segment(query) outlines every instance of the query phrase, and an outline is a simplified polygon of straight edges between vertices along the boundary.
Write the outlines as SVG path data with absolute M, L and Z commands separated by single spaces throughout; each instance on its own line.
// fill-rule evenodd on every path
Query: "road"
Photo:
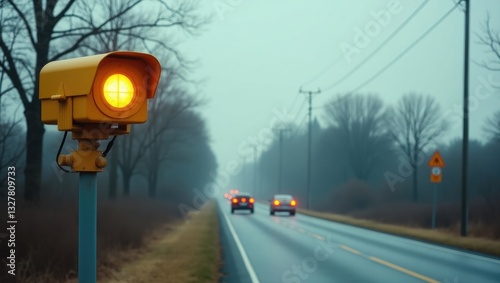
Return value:
M 256 204 L 254 215 L 244 211 L 237 211 L 231 215 L 229 202 L 224 199 L 219 201 L 219 213 L 224 261 L 224 274 L 223 283 L 249 282 L 254 283 L 295 283 L 306 282 L 317 283 L 326 282 L 330 283 L 339 282 L 381 282 L 385 283 L 400 282 L 408 283 L 413 282 L 473 283 L 500 282 L 500 259 L 475 254 L 350 226 L 319 219 L 297 213 L 295 217 L 290 217 L 285 213 L 270 217 L 268 205 Z

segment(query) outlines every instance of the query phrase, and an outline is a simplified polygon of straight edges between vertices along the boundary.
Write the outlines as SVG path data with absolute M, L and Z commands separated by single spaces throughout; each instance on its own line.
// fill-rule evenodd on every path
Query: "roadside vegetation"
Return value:
M 16 271 L 15 282 L 33 282 L 37 283 L 62 282 L 69 279 L 77 279 L 78 255 L 78 202 L 74 199 L 63 199 L 62 201 L 52 200 L 36 206 L 20 205 L 17 214 L 18 224 L 16 232 Z M 118 252 L 136 249 L 142 246 L 149 235 L 159 227 L 173 223 L 180 218 L 177 208 L 173 203 L 140 199 L 129 200 L 123 199 L 114 201 L 101 201 L 98 206 L 97 253 L 98 271 L 99 275 L 108 270 L 117 269 L 117 264 L 114 258 Z M 0 282 L 12 282 L 13 277 L 5 277 Z M 8 276 L 3 271 L 2 276 Z M 2 245 L 2 250 L 6 245 Z
M 460 237 L 460 206 L 456 203 L 441 203 L 437 206 L 436 223 L 436 229 L 431 230 L 432 216 L 432 206 L 428 203 L 417 204 L 409 202 L 383 200 L 371 194 L 373 190 L 367 184 L 352 180 L 340 188 L 329 200 L 329 204 L 315 210 L 299 209 L 301 213 L 346 224 L 430 242 L 492 255 L 500 256 L 500 228 L 499 215 L 481 200 L 476 200 L 469 203 L 469 216 L 468 237 Z M 492 201 L 492 207 L 500 207 L 500 203 Z
M 221 263 L 219 236 L 219 230 L 216 207 L 214 203 L 210 203 L 203 208 L 190 214 L 188 221 L 178 221 L 173 225 L 167 225 L 152 237 L 145 247 L 136 252 L 132 251 L 123 253 L 122 258 L 131 254 L 134 259 L 125 261 L 118 271 L 113 272 L 102 278 L 98 282 L 125 283 L 160 282 L 213 283 L 218 282 L 220 275 L 219 271 Z
M 220 252 L 217 220 L 215 206 L 209 203 L 201 211 L 193 211 L 189 218 L 184 219 L 176 204 L 166 201 L 135 198 L 134 200 L 123 199 L 112 201 L 102 201 L 98 206 L 97 265 L 98 282 L 217 282 L 219 274 Z M 38 207 L 23 207 L 18 216 L 19 225 L 16 231 L 16 253 L 17 265 L 15 282 L 46 283 L 78 282 L 78 205 L 76 201 L 65 200 L 64 202 L 51 202 Z M 13 277 L 0 278 L 0 282 L 12 282 Z M 4 271 L 1 276 L 7 276 Z

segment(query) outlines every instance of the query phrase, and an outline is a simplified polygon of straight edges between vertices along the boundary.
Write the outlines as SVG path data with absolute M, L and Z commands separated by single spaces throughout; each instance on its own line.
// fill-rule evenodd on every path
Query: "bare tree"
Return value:
M 6 74 L 12 86 L 22 102 L 27 125 L 26 144 L 27 149 L 25 175 L 25 200 L 39 200 L 41 179 L 43 134 L 45 130 L 40 118 L 41 105 L 37 95 L 39 91 L 39 72 L 44 65 L 51 61 L 64 58 L 79 50 L 85 49 L 91 50 L 88 39 L 104 36 L 108 33 L 116 32 L 140 39 L 143 49 L 148 51 L 153 47 L 159 46 L 165 51 L 173 54 L 180 61 L 184 60 L 179 52 L 171 46 L 163 36 L 169 30 L 176 27 L 189 32 L 194 32 L 202 22 L 196 15 L 194 1 L 180 1 L 158 0 L 146 1 L 136 0 L 123 2 L 125 6 L 118 6 L 121 1 L 113 0 L 118 9 L 112 10 L 110 15 L 102 7 L 107 1 L 96 1 L 70 0 L 66 1 L 52 0 L 17 1 L 7 0 L 1 2 L 0 35 L 0 70 Z M 123 26 L 113 26 L 116 19 L 124 19 Z
M 500 30 L 493 30 L 491 26 L 491 20 L 488 12 L 485 22 L 483 26 L 483 30 L 482 34 L 477 35 L 480 43 L 483 44 L 489 48 L 491 53 L 494 58 L 491 62 L 484 62 L 480 63 L 481 66 L 489 70 L 494 71 L 500 71 Z
M 342 149 L 347 155 L 353 173 L 356 178 L 366 181 L 369 177 L 372 170 L 380 162 L 390 149 L 390 141 L 387 137 L 386 114 L 382 100 L 374 95 L 363 96 L 358 94 L 339 101 L 335 99 L 326 107 L 327 117 L 331 123 L 339 132 L 338 141 Z
M 130 192 L 130 181 L 132 177 L 140 172 L 140 165 L 142 161 L 147 160 L 148 168 L 148 182 L 153 185 L 153 191 L 156 187 L 157 171 L 162 162 L 162 158 L 169 153 L 169 148 L 174 144 L 184 140 L 184 131 L 188 130 L 192 127 L 197 127 L 196 123 L 186 121 L 185 117 L 181 119 L 181 115 L 199 105 L 200 102 L 194 99 L 184 92 L 178 89 L 174 90 L 170 90 L 170 99 L 165 98 L 163 99 L 159 98 L 152 101 L 149 112 L 148 123 L 141 125 L 136 125 L 132 126 L 131 135 L 120 137 L 118 141 L 118 150 L 113 154 L 117 155 L 117 163 L 122 175 L 123 195 L 128 196 Z
M 124 32 L 125 28 L 130 25 L 129 22 L 141 22 L 143 17 L 150 16 L 146 14 L 141 15 L 133 14 L 126 18 L 122 17 L 116 18 L 110 21 L 109 25 L 111 29 L 86 40 L 82 43 L 82 47 L 79 51 L 80 55 L 85 55 L 97 53 L 103 53 L 118 50 L 135 50 L 142 47 L 144 35 L 148 34 L 152 31 L 147 27 L 140 27 L 138 26 L 135 33 Z M 128 196 L 130 183 L 130 179 L 135 172 L 138 162 L 131 164 L 122 164 L 120 167 L 120 152 L 125 154 L 129 157 L 137 152 L 133 152 L 120 150 L 125 145 L 123 142 L 114 144 L 114 150 L 115 154 L 111 153 L 109 168 L 109 180 L 108 195 L 111 200 L 117 197 L 117 185 L 119 174 L 119 169 L 127 171 L 122 173 L 122 178 L 128 187 L 124 190 Z M 160 92 L 165 89 L 175 80 L 179 78 L 184 79 L 183 73 L 189 66 L 188 62 L 177 53 L 173 56 L 161 53 L 161 50 L 157 50 L 161 55 L 156 57 L 162 62 L 162 76 L 156 97 L 150 104 L 160 100 L 164 97 Z M 102 7 L 102 12 L 108 17 L 127 9 L 134 0 L 114 0 L 101 3 Z M 133 145 L 133 140 L 129 140 L 128 147 Z M 86 11 L 90 16 L 93 12 L 87 9 Z M 135 127 L 136 130 L 140 130 L 144 127 Z M 179 61 L 168 59 L 174 57 Z M 139 38 L 137 34 L 143 35 Z M 136 153 L 144 153 L 140 151 Z M 127 174 L 124 178 L 123 174 Z
M 153 102 L 150 111 L 150 119 L 154 121 L 145 133 L 150 145 L 147 147 L 143 161 L 145 175 L 148 181 L 148 193 L 151 198 L 156 197 L 158 176 L 161 167 L 168 161 L 185 159 L 181 151 L 176 150 L 180 144 L 186 145 L 193 139 L 204 136 L 204 122 L 193 112 L 194 108 L 200 105 L 201 101 L 197 100 L 178 89 L 172 89 L 171 100 L 158 100 Z
M 104 32 L 93 37 L 89 38 L 82 42 L 82 46 L 78 51 L 79 55 L 84 55 L 105 53 L 118 50 L 136 50 L 140 38 L 133 37 L 126 34 L 122 34 L 122 29 L 127 26 L 127 21 L 135 21 L 137 17 L 136 15 L 130 15 L 127 19 L 120 17 L 112 19 L 109 23 L 111 30 Z M 110 154 L 109 174 L 108 195 L 110 199 L 115 199 L 117 195 L 118 169 L 118 154 Z M 129 0 L 117 1 L 114 0 L 101 3 L 103 6 L 101 10 L 109 17 L 116 14 L 118 12 L 127 9 L 133 0 Z M 114 146 L 114 152 L 119 151 L 119 146 L 117 142 Z M 137 28 L 141 30 L 138 34 L 141 34 L 147 31 L 143 28 Z M 92 11 L 85 9 L 86 13 L 92 14 Z
M 415 93 L 411 93 L 402 97 L 397 106 L 391 109 L 388 116 L 388 123 L 390 126 L 392 137 L 407 158 L 413 170 L 413 201 L 417 203 L 418 197 L 417 170 L 418 166 L 423 160 L 422 154 L 432 143 L 436 144 L 448 127 L 449 123 L 442 117 L 440 107 L 434 98 Z
M 10 113 L 5 113 L 5 101 L 0 95 L 0 172 L 2 173 L 0 177 L 0 183 L 4 189 L 3 185 L 7 178 L 6 171 L 8 167 L 14 166 L 19 170 L 20 159 L 25 152 L 25 148 L 23 139 L 24 129 L 21 127 L 22 119 L 16 117 L 16 112 Z
M 484 125 L 483 129 L 490 137 L 491 141 L 500 142 L 500 111 L 496 111 L 493 115 L 493 116 L 487 119 L 486 122 L 485 127 Z
M 22 139 L 24 132 L 20 124 L 22 123 L 22 119 L 17 118 L 17 109 L 14 111 L 6 112 L 8 95 L 12 92 L 13 88 L 11 87 L 4 88 L 4 83 L 5 75 L 2 71 L 0 74 L 0 174 L 1 172 L 0 180 L 0 184 L 4 184 L 8 176 L 6 173 L 8 167 L 19 165 L 19 160 L 25 151 L 24 143 Z
M 130 193 L 130 184 L 133 176 L 139 173 L 140 165 L 146 150 L 152 142 L 147 139 L 145 134 L 152 123 L 151 120 L 149 123 L 145 124 L 131 126 L 131 133 L 128 135 L 118 137 L 116 144 L 116 148 L 114 149 L 112 162 L 116 162 L 117 166 L 121 173 L 123 190 L 123 194 L 126 198 Z M 110 192 L 110 198 L 114 197 Z

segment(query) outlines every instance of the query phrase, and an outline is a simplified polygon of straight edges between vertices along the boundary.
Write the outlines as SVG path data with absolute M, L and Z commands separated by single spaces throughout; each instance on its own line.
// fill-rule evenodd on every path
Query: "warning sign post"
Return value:
M 442 178 L 442 168 L 445 167 L 445 163 L 439 152 L 439 151 L 436 150 L 431 158 L 428 163 L 428 166 L 431 167 L 430 181 L 434 184 L 433 192 L 433 196 L 432 219 L 432 229 L 435 229 L 436 215 L 437 190 L 437 187 L 440 182 L 441 184 Z

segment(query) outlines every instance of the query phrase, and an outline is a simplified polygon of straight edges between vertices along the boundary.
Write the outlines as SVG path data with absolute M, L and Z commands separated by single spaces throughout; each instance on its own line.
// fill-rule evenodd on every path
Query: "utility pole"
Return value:
M 300 88 L 300 93 L 304 93 L 309 95 L 309 110 L 308 114 L 309 118 L 308 133 L 308 164 L 307 185 L 307 209 L 311 209 L 311 151 L 312 129 L 312 95 L 314 94 L 318 94 L 322 91 L 319 89 L 316 91 L 304 91 Z
M 282 191 L 282 182 L 283 162 L 283 133 L 289 130 L 286 128 L 275 128 L 276 132 L 277 130 L 279 134 L 279 162 L 278 185 L 278 192 L 281 193 Z
M 468 96 L 469 86 L 469 40 L 470 18 L 470 0 L 465 0 L 465 31 L 464 64 L 464 82 L 463 89 L 464 93 L 463 116 L 463 135 L 462 158 L 462 179 L 461 202 L 461 236 L 466 237 L 467 235 L 468 215 L 467 192 L 467 175 L 468 171 L 467 167 L 468 159 L 468 143 L 469 135 L 468 131 L 469 125 L 469 100 Z

